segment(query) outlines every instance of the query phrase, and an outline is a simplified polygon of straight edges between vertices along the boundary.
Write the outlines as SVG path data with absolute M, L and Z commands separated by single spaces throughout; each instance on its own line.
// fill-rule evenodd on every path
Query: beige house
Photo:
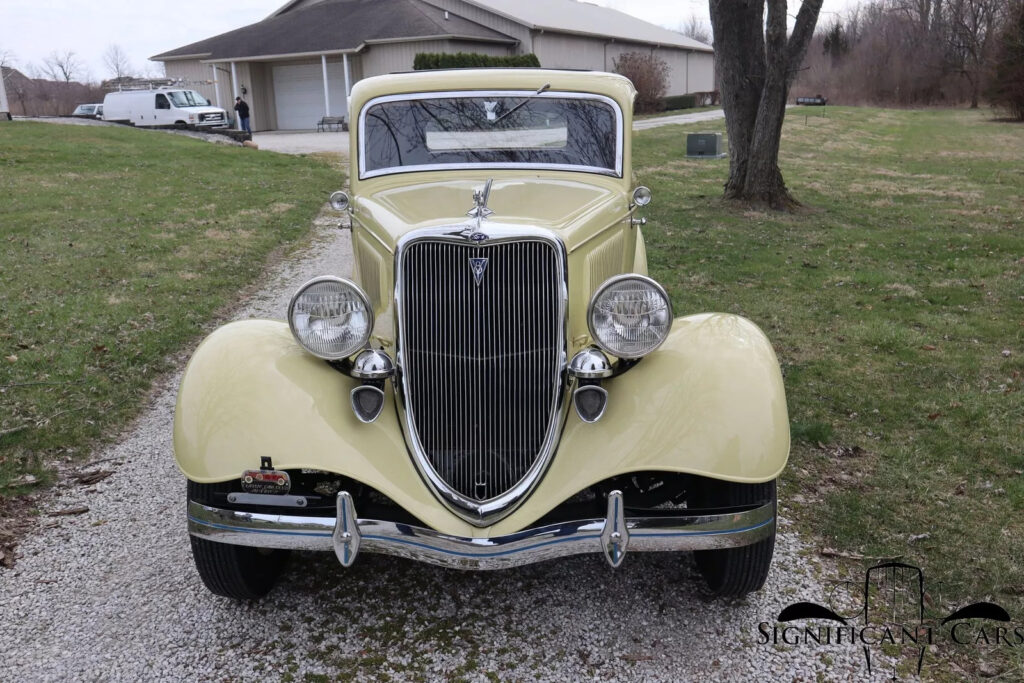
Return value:
M 544 68 L 611 71 L 618 55 L 635 51 L 651 52 L 670 65 L 669 95 L 714 90 L 714 60 L 712 47 L 614 10 L 572 0 L 291 0 L 263 21 L 150 57 L 165 64 L 167 76 L 195 89 L 230 112 L 235 96 L 242 95 L 250 105 L 253 130 L 297 130 L 314 128 L 321 116 L 345 116 L 352 83 L 370 76 L 411 70 L 417 52 L 471 52 L 492 55 L 536 54 Z

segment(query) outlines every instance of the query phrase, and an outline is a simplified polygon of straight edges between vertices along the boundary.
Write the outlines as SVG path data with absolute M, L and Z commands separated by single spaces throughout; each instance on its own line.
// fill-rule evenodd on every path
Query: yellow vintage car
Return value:
M 351 194 L 332 194 L 334 208 L 350 212 L 355 265 L 350 280 L 330 272 L 303 285 L 291 300 L 287 320 L 234 321 L 211 334 L 195 351 L 180 385 L 174 423 L 174 455 L 187 480 L 187 519 L 196 566 L 207 587 L 218 595 L 254 600 L 271 590 L 291 550 L 333 550 L 346 568 L 364 553 L 382 553 L 460 569 L 498 569 L 583 553 L 598 553 L 617 568 L 630 553 L 691 550 L 712 593 L 738 596 L 761 587 L 769 571 L 776 529 L 776 481 L 789 456 L 789 430 L 782 376 L 771 344 L 754 323 L 734 315 L 704 312 L 676 318 L 666 290 L 648 276 L 641 213 L 652 194 L 631 179 L 632 84 L 620 75 L 531 69 L 424 72 L 368 78 L 351 93 Z

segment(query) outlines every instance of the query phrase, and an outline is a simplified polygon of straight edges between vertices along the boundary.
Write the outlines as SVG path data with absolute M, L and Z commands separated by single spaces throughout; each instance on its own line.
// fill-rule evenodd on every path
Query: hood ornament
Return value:
M 487 206 L 492 185 L 494 179 L 488 179 L 482 189 L 474 190 L 473 197 L 475 205 L 467 214 L 470 218 L 476 218 L 475 223 L 472 223 L 461 232 L 464 237 L 478 243 L 487 240 L 488 236 L 482 232 L 482 221 L 495 213 Z

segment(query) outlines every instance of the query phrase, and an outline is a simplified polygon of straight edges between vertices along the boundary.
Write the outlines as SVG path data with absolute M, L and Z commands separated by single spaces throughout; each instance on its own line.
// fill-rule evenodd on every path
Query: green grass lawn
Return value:
M 270 254 L 303 238 L 330 191 L 340 186 L 342 177 L 325 162 L 217 145 L 185 137 L 118 127 L 67 126 L 20 122 L 0 126 L 0 366 L 0 496 L 25 488 L 6 488 L 9 482 L 27 473 L 45 480 L 47 459 L 86 454 L 90 447 L 117 434 L 140 409 L 155 377 L 169 368 L 171 355 L 185 350 L 205 332 L 221 310 L 262 272 Z
M 720 198 L 729 160 L 686 160 L 685 131 L 724 130 L 724 121 L 643 131 L 636 138 L 637 178 L 654 192 L 646 233 L 652 275 L 667 286 L 678 314 L 714 310 L 744 314 L 762 326 L 774 342 L 785 376 L 795 446 L 781 488 L 785 505 L 828 546 L 867 558 L 898 556 L 923 568 L 927 579 L 946 581 L 948 595 L 1003 603 L 1019 622 L 1024 616 L 1024 284 L 1024 126 L 993 122 L 985 111 L 901 111 L 829 107 L 828 112 L 790 110 L 785 124 L 780 164 L 789 187 L 805 207 L 791 215 L 723 204 Z

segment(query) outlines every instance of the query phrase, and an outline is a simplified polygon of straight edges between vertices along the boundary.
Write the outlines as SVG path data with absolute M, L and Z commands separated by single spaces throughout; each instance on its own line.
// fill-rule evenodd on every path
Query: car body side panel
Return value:
M 481 537 L 510 533 L 525 528 L 572 495 L 608 477 L 643 470 L 688 472 L 741 482 L 762 482 L 777 477 L 788 459 L 789 429 L 782 379 L 773 349 L 756 325 L 731 314 L 705 314 L 677 319 L 670 337 L 661 348 L 625 374 L 604 382 L 611 398 L 604 418 L 596 424 L 583 424 L 574 413 L 570 414 L 554 460 L 535 492 L 520 508 L 492 527 L 478 529 L 457 518 L 438 502 L 418 475 L 407 452 L 389 384 L 387 409 L 374 424 L 362 424 L 353 416 L 348 397 L 356 382 L 303 351 L 293 340 L 285 322 L 261 320 L 234 322 L 216 331 L 201 344 L 186 369 L 178 395 L 174 428 L 175 459 L 191 480 L 207 483 L 237 478 L 244 469 L 258 468 L 261 456 L 271 456 L 276 469 L 312 468 L 340 473 L 380 490 L 416 517 L 442 533 Z
M 648 271 L 646 247 L 641 228 L 637 227 L 636 230 L 634 260 L 632 272 L 645 276 L 649 275 Z

